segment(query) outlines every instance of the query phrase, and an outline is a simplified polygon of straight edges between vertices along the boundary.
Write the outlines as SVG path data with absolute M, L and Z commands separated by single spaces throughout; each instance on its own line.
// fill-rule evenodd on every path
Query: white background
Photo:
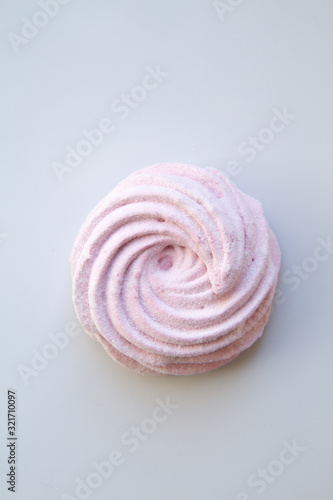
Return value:
M 76 478 L 84 480 L 94 471 L 92 463 L 106 460 L 112 450 L 120 450 L 125 461 L 87 497 L 93 500 L 237 500 L 307 500 L 332 498 L 332 319 L 332 254 L 320 262 L 312 260 L 318 239 L 332 236 L 333 6 L 331 0 L 247 0 L 219 15 L 211 0 L 147 1 L 70 0 L 29 40 L 14 47 L 7 33 L 20 34 L 25 21 L 42 9 L 33 0 L 1 1 L 2 111 L 1 115 L 2 171 L 0 232 L 1 302 L 2 309 L 0 497 L 21 500 L 58 500 L 66 493 L 75 498 Z M 231 178 L 241 190 L 260 200 L 282 249 L 282 265 L 279 285 L 284 301 L 275 308 L 262 340 L 228 366 L 204 375 L 185 377 L 140 376 L 123 368 L 110 359 L 99 344 L 81 332 L 44 368 L 23 380 L 19 372 L 20 365 L 32 369 L 33 348 L 40 353 L 50 341 L 48 334 L 62 332 L 69 321 L 77 321 L 72 304 L 69 256 L 76 233 L 88 213 L 122 178 L 139 168 L 161 161 L 176 161 L 225 169 L 231 160 L 238 161 L 240 172 Z M 67 147 L 76 147 L 84 129 L 93 130 L 104 117 L 113 120 L 114 130 L 75 169 L 58 180 L 52 166 L 55 161 L 64 163 Z M 17 390 L 17 494 L 7 492 L 6 404 L 8 387 Z M 178 408 L 133 452 L 121 442 L 122 434 L 151 416 L 158 397 L 164 402 L 167 396 Z M 168 75 L 124 120 L 110 109 L 114 101 L 142 83 L 147 67 L 158 67 Z M 238 150 L 239 145 L 268 125 L 276 108 L 295 116 L 252 161 Z M 258 495 L 258 488 L 246 484 L 249 476 L 271 465 L 286 445 L 295 441 L 304 450 Z M 281 275 L 292 276 L 293 265 L 300 265 L 306 276 L 289 284 Z

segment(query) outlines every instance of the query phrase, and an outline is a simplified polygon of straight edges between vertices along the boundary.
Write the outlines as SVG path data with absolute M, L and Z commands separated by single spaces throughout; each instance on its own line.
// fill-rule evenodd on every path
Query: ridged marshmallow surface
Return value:
M 74 243 L 71 258 L 73 281 L 73 300 L 79 320 L 90 335 L 100 341 L 111 357 L 128 368 L 140 373 L 187 375 L 213 370 L 231 361 L 260 337 L 268 320 L 280 266 L 280 250 L 276 239 L 269 227 L 259 202 L 238 190 L 232 182 L 216 169 L 195 167 L 187 164 L 165 163 L 154 165 L 132 173 L 98 204 L 85 221 Z

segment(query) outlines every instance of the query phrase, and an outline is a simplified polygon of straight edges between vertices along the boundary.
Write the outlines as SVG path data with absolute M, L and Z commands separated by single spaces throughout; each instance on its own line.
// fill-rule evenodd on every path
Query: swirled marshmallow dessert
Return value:
M 100 341 L 110 356 L 124 366 L 139 373 L 186 375 L 207 372 L 230 362 L 260 337 L 268 320 L 280 266 L 280 251 L 277 241 L 266 220 L 260 203 L 237 189 L 234 184 L 218 170 L 176 163 L 164 163 L 154 165 L 132 173 L 98 204 L 81 227 L 72 250 L 73 299 L 78 317 L 84 328 L 91 336 Z

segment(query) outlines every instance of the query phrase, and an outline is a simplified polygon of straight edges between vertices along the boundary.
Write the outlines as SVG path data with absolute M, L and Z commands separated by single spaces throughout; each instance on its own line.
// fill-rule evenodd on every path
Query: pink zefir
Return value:
M 268 320 L 280 266 L 280 251 L 277 241 L 266 220 L 260 202 L 243 193 L 217 169 L 174 163 L 155 164 L 134 172 L 125 179 L 99 203 L 84 222 L 74 243 L 71 258 L 73 281 L 73 300 L 78 317 L 84 328 L 92 337 L 100 341 L 110 356 L 124 366 L 139 373 L 187 375 L 210 371 L 231 361 L 260 337 Z

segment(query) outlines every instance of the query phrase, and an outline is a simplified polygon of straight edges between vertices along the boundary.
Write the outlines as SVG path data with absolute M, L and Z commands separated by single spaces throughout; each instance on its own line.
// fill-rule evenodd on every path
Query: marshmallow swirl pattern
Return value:
M 106 351 L 123 366 L 140 373 L 187 375 L 210 371 L 231 361 L 260 337 L 268 320 L 280 266 L 280 250 L 276 239 L 268 225 L 259 202 L 238 190 L 233 183 L 217 169 L 196 167 L 186 164 L 170 163 L 154 165 L 132 173 L 98 204 L 85 221 L 74 243 L 71 258 L 73 281 L 73 300 L 79 320 L 90 335 L 101 342 Z

